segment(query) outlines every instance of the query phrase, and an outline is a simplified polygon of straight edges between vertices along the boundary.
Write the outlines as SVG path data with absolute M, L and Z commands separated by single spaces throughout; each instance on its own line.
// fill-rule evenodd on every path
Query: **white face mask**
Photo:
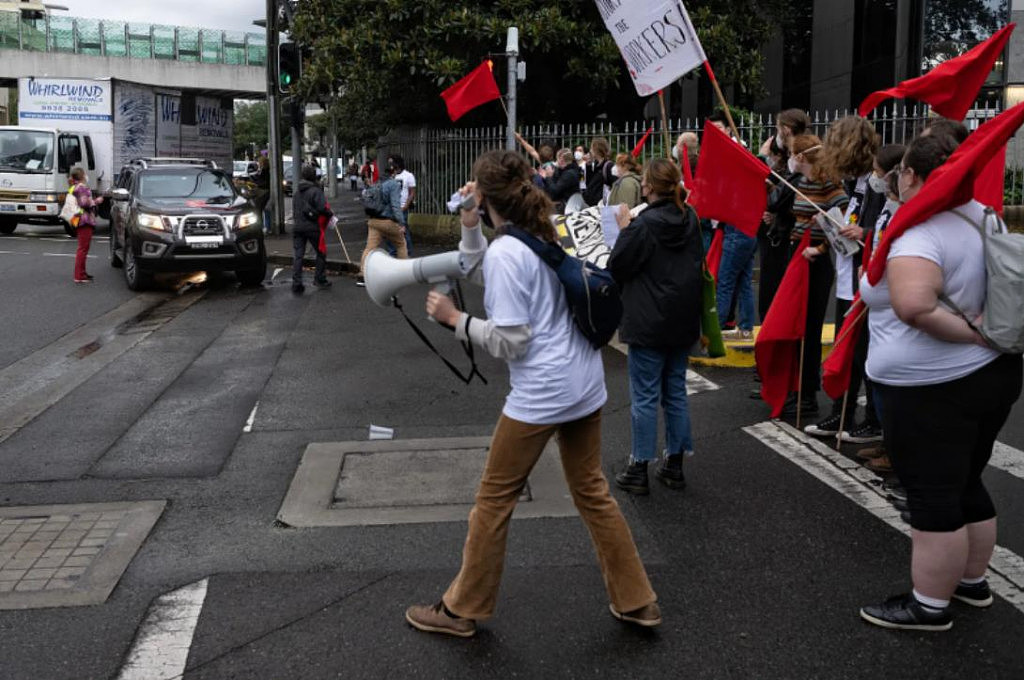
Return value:
M 776 146 L 780 149 L 786 149 L 785 144 L 781 132 L 777 132 L 775 139 Z
M 791 174 L 796 174 L 798 171 L 798 163 L 795 157 L 790 157 L 787 161 L 787 166 Z
M 869 188 L 876 193 L 885 195 L 888 190 L 888 183 L 885 178 L 872 175 L 868 179 Z
M 616 165 L 612 167 L 611 172 L 612 176 L 616 177 L 620 177 L 620 172 L 619 167 L 620 166 Z
M 679 159 L 679 150 L 678 146 L 673 146 L 672 151 L 672 158 L 678 161 Z
M 583 152 L 579 151 L 575 151 L 574 154 L 574 159 L 578 162 L 582 160 L 584 155 Z

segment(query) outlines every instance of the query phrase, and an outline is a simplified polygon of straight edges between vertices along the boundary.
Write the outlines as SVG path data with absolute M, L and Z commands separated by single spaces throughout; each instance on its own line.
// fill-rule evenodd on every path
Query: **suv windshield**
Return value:
M 236 200 L 236 194 L 230 179 L 221 172 L 206 170 L 179 170 L 173 171 L 143 172 L 139 178 L 138 193 L 140 198 L 151 200 L 162 203 L 188 202 L 199 202 L 205 204 L 231 204 Z
M 54 134 L 50 132 L 8 129 L 0 131 L 0 172 L 19 172 L 23 173 L 46 172 L 52 171 L 54 163 Z

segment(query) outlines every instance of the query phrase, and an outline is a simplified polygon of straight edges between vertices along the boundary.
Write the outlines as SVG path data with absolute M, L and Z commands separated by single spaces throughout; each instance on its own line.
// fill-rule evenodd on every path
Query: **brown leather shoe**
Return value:
M 407 622 L 415 628 L 422 631 L 451 635 L 461 637 L 472 637 L 476 631 L 475 622 L 470 619 L 448 617 L 444 610 L 443 601 L 433 605 L 416 605 L 408 608 L 405 615 Z
M 892 466 L 888 455 L 883 455 L 879 457 L 868 461 L 865 465 L 866 468 L 876 472 L 892 472 Z
M 873 460 L 886 455 L 886 451 L 884 445 L 878 445 L 880 446 L 867 447 L 860 450 L 856 453 L 857 457 L 864 460 Z
M 622 621 L 645 627 L 655 627 L 662 623 L 660 608 L 657 603 L 651 603 L 639 609 L 628 612 L 618 612 L 613 605 L 609 604 L 609 609 L 614 617 Z

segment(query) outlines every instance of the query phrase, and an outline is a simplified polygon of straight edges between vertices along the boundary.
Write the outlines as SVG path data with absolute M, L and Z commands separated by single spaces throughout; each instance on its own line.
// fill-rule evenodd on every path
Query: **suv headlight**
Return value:
M 138 225 L 143 228 L 159 231 L 167 231 L 163 219 L 159 216 L 140 212 L 137 216 Z
M 243 229 L 254 225 L 259 222 L 259 215 L 254 212 L 247 212 L 238 216 L 236 224 L 237 224 L 237 229 Z
M 58 199 L 57 194 L 53 193 L 31 192 L 29 199 L 32 202 L 37 202 L 48 203 L 57 202 Z

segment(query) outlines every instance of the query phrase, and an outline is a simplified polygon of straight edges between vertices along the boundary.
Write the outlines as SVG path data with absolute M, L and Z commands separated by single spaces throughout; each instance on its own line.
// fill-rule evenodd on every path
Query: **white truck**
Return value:
M 232 101 L 193 92 L 173 90 L 108 79 L 20 78 L 17 126 L 0 126 L 0 234 L 10 234 L 22 223 L 61 224 L 59 215 L 68 187 L 68 175 L 75 166 L 85 168 L 93 192 L 108 196 L 122 167 L 135 158 L 172 157 L 201 158 L 214 161 L 221 167 L 230 167 L 232 156 L 233 118 Z M 108 220 L 111 201 L 103 201 L 100 217 Z M 74 235 L 69 225 L 64 225 L 69 235 Z

